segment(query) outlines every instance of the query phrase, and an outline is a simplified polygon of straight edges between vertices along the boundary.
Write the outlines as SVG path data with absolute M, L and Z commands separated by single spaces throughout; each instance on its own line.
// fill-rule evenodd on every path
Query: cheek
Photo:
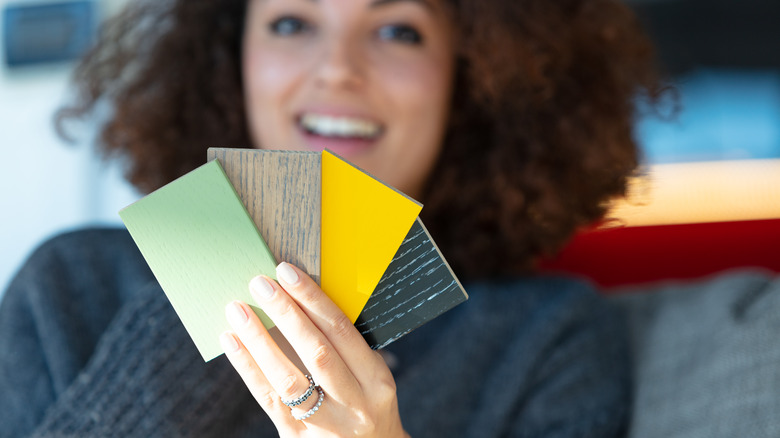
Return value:
M 250 127 L 255 141 L 260 148 L 270 144 L 281 145 L 287 144 L 289 139 L 284 136 L 283 124 L 286 117 L 284 109 L 288 107 L 294 91 L 302 66 L 286 55 L 262 50 L 254 50 L 245 54 L 244 76 L 245 88 L 245 98 Z
M 385 66 L 383 78 L 387 92 L 386 96 L 393 111 L 393 121 L 399 128 L 390 149 L 394 155 L 393 161 L 396 165 L 386 180 L 411 196 L 418 196 L 420 188 L 429 174 L 441 150 L 444 132 L 449 111 L 451 88 L 451 68 L 446 64 L 438 64 L 432 61 L 411 63 L 396 63 Z
M 451 90 L 451 78 L 452 70 L 450 64 L 433 57 L 429 59 L 420 59 L 412 61 L 391 63 L 383 69 L 386 84 L 397 111 L 416 126 L 427 131 L 436 131 L 440 130 L 448 114 Z
M 291 64 L 281 56 L 270 54 L 256 52 L 248 54 L 244 73 L 245 77 L 247 97 L 250 99 L 249 104 L 253 107 L 259 106 L 264 107 L 269 103 L 282 98 L 286 89 L 289 88 L 289 84 L 291 75 Z
M 403 139 L 398 147 L 405 148 L 404 153 L 425 161 L 435 160 L 441 145 L 449 111 L 451 88 L 451 69 L 446 65 L 441 65 L 430 61 L 416 63 L 387 70 L 388 92 L 399 126 L 403 126 Z

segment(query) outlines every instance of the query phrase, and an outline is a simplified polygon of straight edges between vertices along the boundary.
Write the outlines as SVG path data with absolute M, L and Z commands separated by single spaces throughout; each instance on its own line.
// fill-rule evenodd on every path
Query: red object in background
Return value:
M 542 261 L 540 268 L 544 271 L 561 271 L 584 276 L 605 288 L 638 284 L 670 279 L 690 279 L 704 276 L 736 267 L 758 267 L 780 272 L 780 219 L 767 220 L 612 228 L 585 231 L 576 236 L 555 259 Z

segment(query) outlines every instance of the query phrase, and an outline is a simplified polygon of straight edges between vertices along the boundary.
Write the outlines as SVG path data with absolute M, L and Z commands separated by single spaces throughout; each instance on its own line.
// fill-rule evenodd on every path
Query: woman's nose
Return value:
M 316 81 L 319 86 L 323 86 L 349 89 L 361 86 L 364 81 L 364 62 L 357 43 L 345 35 L 328 41 L 323 44 L 321 57 L 316 68 Z

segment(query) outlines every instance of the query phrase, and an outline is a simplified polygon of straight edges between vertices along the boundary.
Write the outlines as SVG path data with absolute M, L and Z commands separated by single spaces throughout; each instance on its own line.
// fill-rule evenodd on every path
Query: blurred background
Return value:
M 44 1 L 38 0 L 0 0 L 0 146 L 3 160 L 0 185 L 0 297 L 19 266 L 42 240 L 65 230 L 92 225 L 122 225 L 116 212 L 140 196 L 121 179 L 121 169 L 115 164 L 106 167 L 93 153 L 94 126 L 84 125 L 73 144 L 67 144 L 55 135 L 52 114 L 68 96 L 68 80 L 76 59 L 93 41 L 98 23 L 117 11 L 127 0 Z M 780 13 L 780 0 L 628 0 L 658 46 L 664 69 L 672 76 L 679 91 L 680 111 L 672 118 L 649 115 L 638 121 L 637 133 L 648 163 L 663 163 L 780 158 L 780 26 L 775 25 Z
M 93 42 L 98 22 L 119 9 L 126 0 L 53 1 L 0 0 L 0 144 L 2 160 L 0 179 L 0 296 L 4 292 L 12 276 L 35 247 L 48 237 L 65 230 L 88 225 L 121 223 L 116 212 L 137 198 L 137 194 L 124 182 L 117 166 L 105 167 L 95 156 L 91 145 L 95 130 L 88 126 L 74 131 L 75 142 L 70 145 L 58 137 L 54 130 L 53 113 L 68 96 L 68 80 L 74 66 L 74 60 Z
M 680 92 L 681 111 L 674 120 L 662 120 L 656 117 L 649 117 L 639 123 L 639 138 L 645 149 L 648 162 L 655 163 L 699 161 L 707 160 L 780 158 L 780 28 L 777 24 L 780 17 L 780 0 L 630 0 L 629 4 L 635 9 L 657 46 L 663 67 L 673 78 Z

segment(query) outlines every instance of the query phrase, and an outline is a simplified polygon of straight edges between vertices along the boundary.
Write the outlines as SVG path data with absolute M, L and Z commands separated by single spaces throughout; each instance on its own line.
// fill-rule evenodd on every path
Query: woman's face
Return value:
M 449 106 L 452 85 L 454 60 L 450 22 L 441 0 L 249 0 L 243 46 L 243 69 L 246 105 L 251 133 L 258 148 L 286 150 L 320 150 L 327 148 L 389 184 L 412 196 L 418 195 L 440 152 Z

